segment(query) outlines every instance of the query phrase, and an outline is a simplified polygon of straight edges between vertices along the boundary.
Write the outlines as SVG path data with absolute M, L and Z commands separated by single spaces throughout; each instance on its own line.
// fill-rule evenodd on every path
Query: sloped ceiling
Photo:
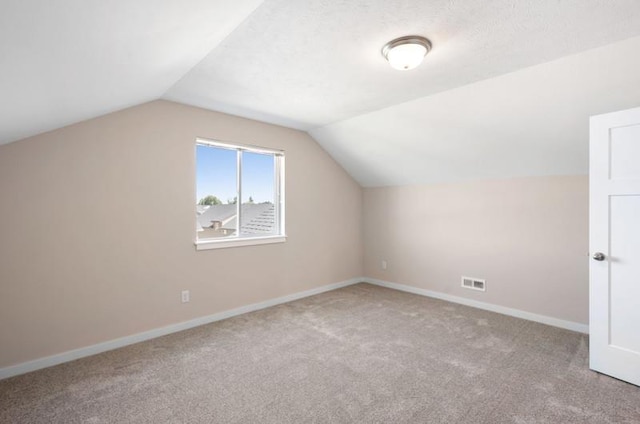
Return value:
M 0 144 L 8 142 L 158 98 L 210 52 L 260 4 L 258 0 L 85 0 L 2 0 L 0 10 Z
M 588 174 L 589 116 L 640 106 L 640 36 L 627 40 L 508 74 L 414 100 L 315 129 L 309 132 L 363 186 L 376 186 L 447 182 L 467 180 L 552 175 Z
M 640 105 L 637 52 L 640 33 L 640 3 L 636 0 L 339 0 L 262 0 L 165 0 L 161 1 L 33 0 L 7 0 L 0 15 L 0 143 L 4 143 L 132 105 L 161 98 L 306 130 L 336 158 L 362 185 L 369 186 L 534 175 L 586 173 L 588 115 Z M 404 73 L 391 69 L 381 56 L 380 47 L 392 38 L 409 34 L 427 35 L 435 46 L 421 67 Z

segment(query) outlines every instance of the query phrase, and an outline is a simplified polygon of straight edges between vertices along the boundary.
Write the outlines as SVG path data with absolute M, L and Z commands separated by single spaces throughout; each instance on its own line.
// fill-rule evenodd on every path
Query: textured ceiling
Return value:
M 640 34 L 640 1 L 636 0 L 358 0 L 267 0 L 259 8 L 165 95 L 167 99 L 241 115 L 307 130 L 382 108 L 516 70 Z M 408 34 L 424 35 L 432 40 L 434 47 L 421 67 L 409 72 L 399 72 L 391 68 L 381 55 L 380 49 L 388 40 Z
M 310 134 L 363 186 L 397 185 L 527 176 L 587 174 L 588 168 L 589 116 L 640 105 L 640 36 L 627 40 L 508 74 L 393 106 L 313 130 Z
M 309 131 L 362 185 L 384 185 L 528 175 L 586 173 L 587 115 L 640 104 L 636 40 L 622 41 L 640 35 L 640 0 L 309 0 L 305 1 L 283 0 L 110 0 L 3 0 L 0 21 L 0 144 L 158 98 L 163 98 Z M 425 35 L 435 45 L 421 67 L 407 72 L 394 71 L 382 58 L 379 48 L 390 39 L 407 34 Z
M 158 98 L 215 47 L 262 2 L 257 0 L 157 0 L 2 0 L 0 11 L 0 144 L 15 140 L 130 106 Z

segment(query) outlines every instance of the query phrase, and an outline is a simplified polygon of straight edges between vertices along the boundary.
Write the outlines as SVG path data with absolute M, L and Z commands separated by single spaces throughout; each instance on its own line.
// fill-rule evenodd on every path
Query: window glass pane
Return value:
M 271 154 L 264 154 L 244 151 L 242 155 L 241 196 L 241 235 L 256 236 L 273 234 L 278 232 L 276 225 L 275 196 L 275 156 Z
M 196 152 L 196 165 L 197 175 L 196 179 L 197 203 L 197 239 L 212 239 L 237 235 L 237 151 L 198 144 Z

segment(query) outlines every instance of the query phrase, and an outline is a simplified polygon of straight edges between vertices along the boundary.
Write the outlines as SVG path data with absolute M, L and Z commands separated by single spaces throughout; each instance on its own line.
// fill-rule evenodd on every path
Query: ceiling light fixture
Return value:
M 410 70 L 420 65 L 427 53 L 431 50 L 432 46 L 431 42 L 426 38 L 419 36 L 412 35 L 398 38 L 392 40 L 383 46 L 382 50 L 382 54 L 394 69 L 401 70 Z

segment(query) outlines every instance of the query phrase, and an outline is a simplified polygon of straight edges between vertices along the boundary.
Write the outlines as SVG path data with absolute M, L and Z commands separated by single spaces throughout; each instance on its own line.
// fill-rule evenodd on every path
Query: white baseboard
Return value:
M 308 290 L 210 315 L 128 336 L 38 359 L 0 369 L 0 380 L 93 355 L 188 329 L 277 305 L 300 299 L 362 282 L 460 304 L 503 314 L 570 330 L 588 334 L 588 325 L 563 320 L 506 307 L 473 300 L 419 288 L 366 277 L 361 277 L 323 286 Z
M 363 278 L 354 278 L 342 282 L 331 284 L 257 303 L 175 324 L 112 340 L 46 357 L 3 368 L 0 368 L 0 380 L 44 368 L 71 361 L 126 346 L 214 322 L 250 312 L 289 302 L 362 282 Z
M 483 302 L 438 292 L 372 278 L 364 277 L 363 281 L 371 284 L 402 291 L 447 301 L 473 307 L 498 313 L 528 320 L 552 326 L 587 334 L 589 333 L 589 329 L 588 325 L 537 314 L 520 310 Z

